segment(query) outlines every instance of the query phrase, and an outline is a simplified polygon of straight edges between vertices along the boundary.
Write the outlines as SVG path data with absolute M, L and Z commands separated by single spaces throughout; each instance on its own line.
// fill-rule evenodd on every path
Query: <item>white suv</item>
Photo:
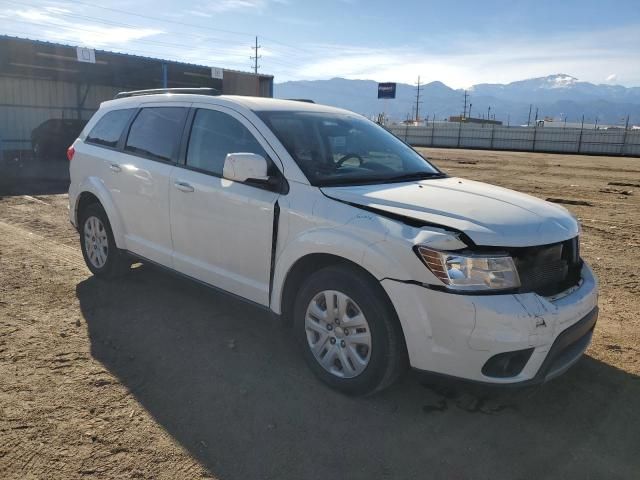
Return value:
M 69 150 L 71 181 L 69 193 L 70 220 L 80 232 L 81 246 L 88 268 L 97 276 L 111 278 L 127 271 L 133 261 L 151 262 L 244 299 L 290 321 L 310 368 L 327 384 L 349 394 L 369 394 L 391 384 L 409 363 L 412 368 L 483 382 L 504 384 L 541 382 L 562 373 L 580 358 L 590 341 L 597 317 L 597 281 L 579 254 L 579 223 L 566 209 L 514 191 L 446 175 L 385 129 L 349 111 L 298 101 L 245 97 L 215 96 L 175 91 L 164 93 L 133 92 L 104 103 Z

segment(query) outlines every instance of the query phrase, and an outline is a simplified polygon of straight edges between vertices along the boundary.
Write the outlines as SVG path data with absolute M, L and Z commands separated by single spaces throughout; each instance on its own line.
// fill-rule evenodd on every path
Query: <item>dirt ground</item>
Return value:
M 450 174 L 495 183 L 542 197 L 582 203 L 565 205 L 583 221 L 582 254 L 593 266 L 601 282 L 601 314 L 588 355 L 565 375 L 545 385 L 523 389 L 483 387 L 409 372 L 400 383 L 372 398 L 348 398 L 326 388 L 312 376 L 294 345 L 288 328 L 259 310 L 149 266 L 134 268 L 128 277 L 112 284 L 94 279 L 84 265 L 75 232 L 67 221 L 66 195 L 39 195 L 36 188 L 0 198 L 0 479 L 70 478 L 255 479 L 358 478 L 536 479 L 541 478 L 640 478 L 640 159 L 458 150 L 423 149 L 435 163 Z

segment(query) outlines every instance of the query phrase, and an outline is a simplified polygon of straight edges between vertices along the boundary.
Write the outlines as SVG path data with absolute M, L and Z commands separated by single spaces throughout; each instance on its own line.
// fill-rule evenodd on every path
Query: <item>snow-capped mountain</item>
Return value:
M 497 119 L 514 124 L 521 124 L 527 122 L 530 104 L 532 106 L 532 121 L 537 107 L 538 118 L 551 117 L 576 122 L 584 115 L 587 122 L 593 122 L 597 116 L 599 123 L 621 124 L 629 114 L 631 124 L 640 124 L 640 87 L 629 88 L 617 85 L 602 84 L 598 85 L 582 81 L 568 74 L 561 73 L 548 76 L 517 81 L 506 84 L 477 84 L 468 90 L 472 116 L 495 115 Z M 401 120 L 410 115 L 415 104 L 415 86 L 398 83 L 396 100 L 381 101 L 377 99 L 377 82 L 369 80 L 351 80 L 336 78 L 330 80 L 294 81 L 275 84 L 274 95 L 280 98 L 309 98 L 317 102 L 346 108 L 369 116 L 376 115 L 386 109 L 386 113 L 394 120 Z M 463 108 L 463 90 L 450 88 L 441 82 L 431 82 L 423 86 L 420 107 L 421 117 L 428 115 L 439 120 L 461 113 Z
M 469 88 L 472 94 L 484 96 L 494 96 L 515 101 L 528 101 L 532 103 L 567 100 L 580 101 L 597 100 L 640 103 L 640 87 L 628 88 L 618 85 L 594 84 L 587 82 L 582 82 L 570 75 L 560 73 L 553 75 L 513 82 L 508 84 L 479 84 Z

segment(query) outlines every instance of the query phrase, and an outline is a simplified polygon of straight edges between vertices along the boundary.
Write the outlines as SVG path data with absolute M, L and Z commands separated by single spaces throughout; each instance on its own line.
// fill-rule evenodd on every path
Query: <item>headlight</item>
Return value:
M 421 246 L 417 246 L 416 251 L 430 271 L 450 289 L 466 291 L 500 290 L 511 289 L 520 287 L 520 280 L 513 259 L 507 255 L 460 254 L 453 252 L 442 252 Z

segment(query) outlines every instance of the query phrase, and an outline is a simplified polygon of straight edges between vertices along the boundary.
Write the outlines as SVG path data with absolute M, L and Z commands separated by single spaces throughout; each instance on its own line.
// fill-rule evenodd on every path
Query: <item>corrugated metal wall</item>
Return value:
M 223 94 L 228 95 L 246 95 L 253 96 L 272 97 L 273 79 L 272 77 L 257 76 L 243 72 L 225 70 L 223 81 Z
M 0 138 L 3 150 L 31 150 L 31 131 L 46 120 L 53 118 L 76 118 L 88 120 L 98 108 L 101 102 L 112 98 L 123 88 L 98 85 L 87 85 L 54 80 L 7 77 L 0 76 Z M 263 96 L 271 96 L 272 77 L 260 77 L 240 72 L 225 71 L 224 76 L 223 89 L 225 94 L 250 95 L 254 93 Z
M 51 80 L 4 77 L 0 76 L 0 136 L 5 150 L 27 150 L 31 148 L 30 139 L 32 130 L 45 121 L 52 118 L 78 118 L 88 120 L 99 105 L 101 101 L 112 98 L 119 89 L 106 86 L 90 86 L 87 91 L 85 85 L 78 85 L 74 83 Z
M 467 148 L 525 151 L 557 152 L 612 155 L 640 156 L 640 131 L 619 129 L 598 130 L 569 128 L 486 126 L 460 123 L 434 123 L 427 126 L 406 126 L 398 125 L 390 127 L 390 131 L 413 146 Z

